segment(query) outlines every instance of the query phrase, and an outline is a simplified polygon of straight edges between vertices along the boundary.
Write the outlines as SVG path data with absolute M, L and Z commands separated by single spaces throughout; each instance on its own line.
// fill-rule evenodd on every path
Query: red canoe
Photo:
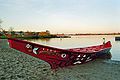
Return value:
M 110 50 L 112 46 L 109 40 L 107 43 L 101 45 L 88 47 L 84 48 L 80 48 L 68 49 L 63 49 L 55 48 L 51 47 L 38 44 L 33 43 L 18 39 L 10 37 L 8 37 L 9 47 L 10 45 L 10 47 L 25 53 L 35 57 L 43 60 L 49 63 L 52 69 L 57 69 L 55 68 L 62 67 L 60 68 L 64 67 L 80 64 L 82 64 L 88 62 L 92 60 L 98 56 L 100 54 L 108 53 Z

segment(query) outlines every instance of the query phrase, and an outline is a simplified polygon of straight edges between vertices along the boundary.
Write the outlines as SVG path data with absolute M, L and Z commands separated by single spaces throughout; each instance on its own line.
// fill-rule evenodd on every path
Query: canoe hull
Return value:
M 85 52 L 87 53 L 82 52 L 78 52 L 72 51 L 68 49 L 60 49 L 47 46 L 37 44 L 29 42 L 14 38 L 10 37 L 8 37 L 9 46 L 12 48 L 16 49 L 17 50 L 25 53 L 40 59 L 45 61 L 49 63 L 52 69 L 57 69 L 55 68 L 62 67 L 60 68 L 64 67 L 71 66 L 79 64 L 82 64 L 88 62 L 92 60 L 97 56 L 95 55 L 100 53 L 95 52 L 90 52 L 92 53 L 88 52 L 89 53 Z M 107 52 L 110 50 L 105 51 L 107 50 L 101 52 Z

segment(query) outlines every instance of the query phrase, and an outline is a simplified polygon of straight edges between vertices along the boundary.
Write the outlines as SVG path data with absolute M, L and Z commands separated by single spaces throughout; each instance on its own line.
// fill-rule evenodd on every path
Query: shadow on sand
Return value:
M 97 58 L 102 59 L 111 59 L 112 57 L 112 56 L 111 52 L 107 52 L 109 53 L 99 55 Z

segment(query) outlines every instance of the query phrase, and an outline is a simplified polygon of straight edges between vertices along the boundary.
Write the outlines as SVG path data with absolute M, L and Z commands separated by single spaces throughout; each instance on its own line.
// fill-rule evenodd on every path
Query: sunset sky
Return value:
M 3 23 L 2 22 L 2 27 L 7 30 L 10 28 L 8 27 L 12 27 L 15 29 L 13 30 L 22 31 L 20 30 L 27 31 L 42 31 L 49 30 L 53 33 L 103 33 L 116 32 L 120 32 L 120 0 L 0 0 L 0 19 L 2 19 Z

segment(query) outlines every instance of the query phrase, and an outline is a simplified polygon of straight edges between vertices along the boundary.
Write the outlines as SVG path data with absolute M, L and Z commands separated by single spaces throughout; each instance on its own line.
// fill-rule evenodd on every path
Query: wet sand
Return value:
M 2 39 L 0 39 L 0 80 L 120 80 L 120 63 L 119 61 L 115 61 L 102 59 L 97 59 L 92 61 L 85 64 L 73 66 L 63 68 L 59 68 L 55 70 L 50 69 L 50 65 L 48 63 L 36 58 L 26 54 L 13 49 L 9 48 L 7 41 L 8 40 Z

